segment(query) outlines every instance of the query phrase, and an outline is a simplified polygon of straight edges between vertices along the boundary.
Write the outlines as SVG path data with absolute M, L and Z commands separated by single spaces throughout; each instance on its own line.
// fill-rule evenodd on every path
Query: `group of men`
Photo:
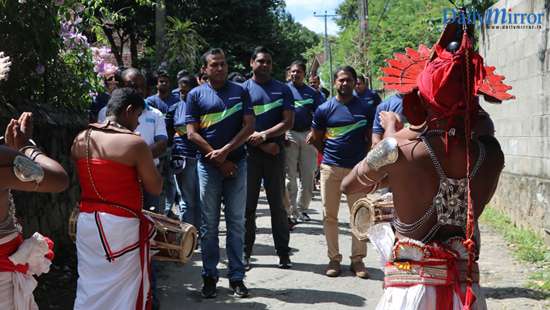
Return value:
M 287 69 L 287 82 L 283 83 L 272 78 L 272 53 L 264 47 L 257 47 L 251 55 L 250 64 L 252 75 L 247 81 L 234 74 L 228 80 L 228 64 L 222 49 L 211 49 L 202 56 L 201 78 L 178 73 L 178 89 L 170 90 L 170 79 L 167 73 L 161 71 L 156 74 L 157 94 L 147 97 L 146 80 L 139 70 L 131 68 L 123 71 L 120 77 L 121 85 L 138 89 L 146 99 L 146 108 L 140 117 L 137 130 L 151 148 L 155 161 L 164 177 L 164 202 L 161 206 L 159 196 L 144 194 L 145 208 L 161 211 L 170 216 L 175 215 L 172 209 L 174 202 L 179 207 L 180 219 L 199 228 L 203 271 L 202 295 L 207 298 L 216 296 L 216 287 L 219 277 L 217 266 L 219 262 L 219 222 L 222 209 L 227 225 L 226 251 L 229 263 L 228 277 L 230 286 L 236 295 L 243 297 L 248 295 L 248 290 L 243 281 L 246 271 L 252 268 L 252 257 L 256 234 L 256 212 L 260 190 L 264 187 L 270 209 L 272 233 L 280 268 L 291 268 L 289 240 L 291 231 L 298 220 L 309 221 L 307 210 L 313 197 L 315 170 L 320 169 L 322 199 L 324 210 L 324 225 L 329 261 L 326 271 L 327 276 L 334 277 L 340 275 L 342 258 L 338 245 L 338 213 L 341 193 L 340 185 L 347 172 L 365 156 L 371 145 L 371 134 L 380 97 L 368 88 L 366 79 L 349 66 L 339 68 L 334 75 L 335 96 L 327 100 L 316 75 L 309 78 L 312 87 L 305 84 L 306 66 L 302 61 L 294 61 Z M 359 277 L 367 279 L 368 273 L 362 260 L 366 255 L 366 244 L 353 237 L 350 269 Z M 106 106 L 98 111 L 98 122 L 104 121 Z M 347 198 L 350 208 L 361 195 L 352 195 Z M 317 165 L 317 154 L 322 154 L 321 166 Z

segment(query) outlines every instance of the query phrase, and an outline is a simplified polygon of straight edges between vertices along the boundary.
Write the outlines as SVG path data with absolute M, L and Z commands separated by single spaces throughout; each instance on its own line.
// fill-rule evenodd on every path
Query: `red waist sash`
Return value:
M 21 234 L 13 239 L 7 242 L 0 245 L 0 272 L 17 272 L 21 273 L 26 274 L 28 270 L 28 265 L 20 265 L 22 264 L 15 265 L 10 259 L 9 261 L 9 256 L 16 252 L 19 247 L 23 242 L 23 238 Z

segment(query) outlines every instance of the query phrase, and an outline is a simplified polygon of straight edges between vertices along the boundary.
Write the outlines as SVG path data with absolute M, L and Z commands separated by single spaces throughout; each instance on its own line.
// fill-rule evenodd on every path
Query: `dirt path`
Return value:
M 176 309 L 325 309 L 374 309 L 382 292 L 383 274 L 379 267 L 378 256 L 370 244 L 366 261 L 371 277 L 368 281 L 355 278 L 348 270 L 351 239 L 348 224 L 349 213 L 345 204 L 341 204 L 340 217 L 341 221 L 340 248 L 344 257 L 343 266 L 347 269 L 339 278 L 327 278 L 324 274 L 324 269 L 327 262 L 322 223 L 322 210 L 320 202 L 317 198 L 311 208 L 312 221 L 306 224 L 300 224 L 292 234 L 290 246 L 295 250 L 292 257 L 294 268 L 290 270 L 281 270 L 276 267 L 278 260 L 274 253 L 269 220 L 269 212 L 264 199 L 258 209 L 258 234 L 255 248 L 254 267 L 247 275 L 246 282 L 251 291 L 251 297 L 246 299 L 235 299 L 230 293 L 225 275 L 227 263 L 223 247 L 225 234 L 220 238 L 222 249 L 222 262 L 219 267 L 222 277 L 218 284 L 218 298 L 204 301 L 200 296 L 201 276 L 200 252 L 196 254 L 193 262 L 183 267 L 173 264 L 163 264 L 159 277 L 159 293 L 163 310 Z M 534 291 L 524 287 L 532 267 L 523 266 L 513 259 L 503 239 L 492 230 L 482 225 L 482 253 L 480 259 L 481 279 L 488 302 L 489 309 L 550 309 L 550 301 Z

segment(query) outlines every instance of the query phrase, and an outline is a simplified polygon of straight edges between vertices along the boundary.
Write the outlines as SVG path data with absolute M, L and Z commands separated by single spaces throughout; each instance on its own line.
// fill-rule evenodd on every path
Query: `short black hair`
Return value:
M 118 117 L 128 106 L 132 106 L 135 108 L 145 108 L 145 102 L 141 96 L 134 88 L 126 87 L 121 87 L 123 88 L 118 88 L 113 91 L 106 107 L 106 115 Z
M 197 86 L 197 82 L 196 78 L 191 75 L 188 74 L 183 76 L 178 79 L 178 84 L 187 84 L 191 86 L 191 88 L 193 88 Z
M 228 80 L 238 83 L 243 83 L 247 80 L 246 79 L 243 75 L 238 72 L 231 72 L 228 76 Z
M 353 78 L 356 82 L 357 80 L 357 74 L 354 68 L 348 65 L 346 66 L 342 66 L 338 67 L 334 73 L 333 77 L 333 81 L 335 81 L 337 78 L 338 73 L 342 72 L 346 72 L 352 75 Z
M 178 81 L 183 77 L 189 75 L 189 71 L 185 69 L 180 70 L 177 74 L 176 77 L 176 78 Z
M 293 66 L 297 66 L 305 72 L 306 70 L 306 65 L 303 61 L 299 60 L 296 60 L 292 62 L 289 67 L 289 71 Z
M 163 70 L 158 70 L 154 73 L 154 77 L 157 82 L 159 78 L 164 77 L 169 79 L 170 77 L 167 71 Z
M 364 74 L 360 74 L 357 76 L 357 80 L 360 80 L 362 83 L 367 84 L 368 79 Z
M 201 59 L 202 59 L 203 66 L 206 67 L 208 63 L 208 57 L 212 55 L 221 55 L 219 54 L 225 55 L 224 51 L 220 48 L 212 48 L 210 49 L 202 55 Z
M 268 49 L 267 48 L 262 46 L 257 46 L 253 51 L 251 58 L 253 60 L 255 60 L 260 53 L 268 54 L 272 57 L 273 57 L 273 53 Z

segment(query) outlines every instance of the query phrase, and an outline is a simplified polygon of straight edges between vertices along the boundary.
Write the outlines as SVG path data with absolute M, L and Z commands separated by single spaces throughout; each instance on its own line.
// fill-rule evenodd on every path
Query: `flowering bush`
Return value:
M 92 52 L 88 38 L 84 32 L 83 15 L 85 9 L 83 5 L 76 1 L 53 0 L 36 0 L 30 1 L 21 0 L 17 1 L 0 1 L 0 40 L 3 44 L 0 48 L 12 61 L 12 69 L 7 80 L 0 84 L 0 104 L 10 103 L 15 106 L 21 103 L 37 103 L 58 106 L 77 107 L 81 108 L 89 105 L 91 92 L 101 88 L 101 80 L 95 72 Z

